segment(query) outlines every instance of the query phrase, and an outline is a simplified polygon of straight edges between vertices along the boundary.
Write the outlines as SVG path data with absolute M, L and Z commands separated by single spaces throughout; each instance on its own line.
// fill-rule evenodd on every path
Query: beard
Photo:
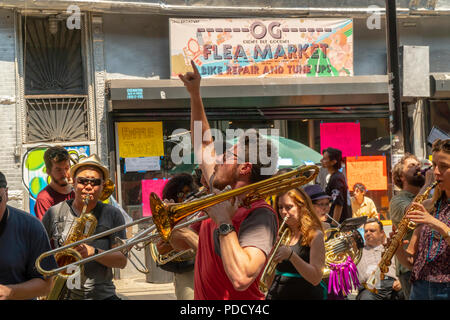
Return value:
M 63 178 L 59 180 L 53 179 L 57 185 L 58 185 L 62 187 L 64 187 L 68 185 L 68 180 L 65 178 Z
M 231 184 L 232 183 L 230 183 L 224 179 L 218 179 L 215 175 L 212 182 L 213 189 L 214 188 L 220 190 L 222 190 L 227 186 Z
M 213 180 L 212 181 L 211 185 L 216 189 L 221 190 L 225 189 L 228 185 L 232 186 L 234 185 L 236 181 L 235 177 L 236 175 L 234 170 L 231 174 L 219 174 L 221 173 L 216 171 L 211 178 Z
M 409 184 L 416 187 L 422 187 L 425 183 L 425 176 L 423 175 L 417 175 L 417 173 L 412 176 L 407 176 L 406 179 Z

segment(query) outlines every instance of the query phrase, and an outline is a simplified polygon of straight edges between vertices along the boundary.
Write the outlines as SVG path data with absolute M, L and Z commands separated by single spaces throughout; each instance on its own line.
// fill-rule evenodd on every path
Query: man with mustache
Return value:
M 70 169 L 69 153 L 66 149 L 60 146 L 49 147 L 44 154 L 44 158 L 47 174 L 50 176 L 51 180 L 50 184 L 45 187 L 38 195 L 36 199 L 36 203 L 34 209 L 37 218 L 41 220 L 48 209 L 53 206 L 63 201 L 75 198 L 74 197 L 74 192 L 71 185 L 69 182 L 70 177 L 69 173 Z
M 394 226 L 397 227 L 415 196 L 420 193 L 424 188 L 430 184 L 432 176 L 429 170 L 427 174 L 427 182 L 425 176 L 419 173 L 421 164 L 416 156 L 408 153 L 406 153 L 394 167 L 392 174 L 393 176 L 394 184 L 402 190 L 392 197 L 389 208 L 390 219 L 391 219 Z M 411 287 L 410 282 L 410 278 L 411 272 L 399 263 L 396 258 L 397 272 L 397 276 L 401 283 L 405 297 L 408 301 Z M 405 240 L 410 240 L 412 235 L 412 230 L 406 235 Z

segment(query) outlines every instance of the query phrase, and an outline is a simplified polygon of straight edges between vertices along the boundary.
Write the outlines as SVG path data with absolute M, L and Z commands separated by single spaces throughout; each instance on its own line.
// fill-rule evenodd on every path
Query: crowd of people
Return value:
M 327 263 L 327 230 L 338 229 L 352 219 L 366 217 L 361 224 L 364 240 L 361 257 L 357 264 L 357 300 L 438 299 L 450 299 L 450 140 L 437 140 L 432 146 L 432 168 L 424 176 L 420 171 L 420 163 L 414 155 L 406 154 L 393 169 L 393 181 L 401 191 L 392 198 L 389 208 L 394 230 L 405 217 L 418 224 L 417 228 L 407 236 L 405 245 L 399 245 L 395 255 L 396 263 L 392 264 L 375 291 L 366 286 L 369 277 L 375 271 L 392 234 L 386 235 L 375 204 L 367 195 L 367 188 L 361 183 L 354 184 L 351 198 L 345 175 L 342 171 L 342 152 L 334 148 L 324 149 L 321 165 L 328 173 L 326 184 L 321 185 L 319 180 L 274 196 L 272 206 L 263 198 L 242 206 L 245 195 L 239 195 L 204 209 L 209 218 L 180 229 L 173 230 L 167 243 L 162 241 L 156 245 L 160 252 L 192 250 L 195 254 L 158 266 L 175 274 L 176 298 L 184 300 L 266 300 L 289 299 L 323 300 L 348 299 L 345 291 L 334 292 L 329 290 L 330 282 L 322 276 Z M 101 201 L 109 171 L 94 154 L 71 167 L 67 151 L 60 147 L 52 147 L 44 154 L 45 162 L 51 182 L 38 196 L 35 210 L 38 218 L 7 205 L 8 193 L 6 177 L 0 174 L 0 299 L 32 299 L 48 295 L 54 288 L 54 277 L 45 277 L 36 270 L 35 261 L 42 253 L 64 245 L 73 224 L 85 213 L 92 213 L 96 219 L 94 235 L 125 224 L 124 218 L 118 209 Z M 213 193 L 230 186 L 232 190 L 253 184 L 276 174 L 262 174 L 262 170 L 270 167 L 257 153 L 256 161 L 250 161 L 248 133 L 244 135 L 222 154 L 216 154 L 200 91 L 201 76 L 193 62 L 193 71 L 179 76 L 191 98 L 191 125 L 198 120 L 202 123 L 202 132 L 191 131 L 193 141 L 197 140 L 196 134 L 202 134 L 202 147 L 194 151 L 197 159 L 201 159 L 199 180 L 186 173 L 173 176 L 162 192 L 165 201 L 182 202 L 201 187 Z M 113 282 L 112 268 L 125 268 L 127 261 L 126 251 L 116 251 L 107 253 L 85 265 L 79 288 L 66 289 L 64 299 L 118 300 Z M 94 256 L 117 246 L 116 238 L 126 239 L 125 229 L 74 248 L 83 258 Z M 277 265 L 275 271 L 267 281 L 268 293 L 262 292 L 259 285 L 263 269 L 278 239 L 277 235 L 283 220 L 290 234 L 289 241 L 278 247 L 273 258 Z M 420 204 L 413 200 L 434 182 L 438 183 L 432 197 Z M 42 261 L 43 269 L 54 269 L 58 262 L 51 255 Z M 250 129 L 257 138 L 257 147 L 271 144 L 255 130 Z M 223 160 L 210 162 L 207 158 Z

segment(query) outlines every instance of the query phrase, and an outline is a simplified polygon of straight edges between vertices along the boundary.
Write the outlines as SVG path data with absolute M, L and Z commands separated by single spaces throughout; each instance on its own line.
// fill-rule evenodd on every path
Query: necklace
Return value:
M 427 253 L 426 260 L 427 262 L 431 262 L 435 259 L 438 254 L 440 250 L 441 244 L 443 238 L 441 234 L 439 242 L 435 255 L 430 259 L 430 253 L 434 237 L 435 230 L 432 230 L 432 234 L 430 238 L 429 245 Z M 439 203 L 438 208 L 436 213 L 435 218 L 438 219 L 440 209 L 442 201 L 442 198 Z

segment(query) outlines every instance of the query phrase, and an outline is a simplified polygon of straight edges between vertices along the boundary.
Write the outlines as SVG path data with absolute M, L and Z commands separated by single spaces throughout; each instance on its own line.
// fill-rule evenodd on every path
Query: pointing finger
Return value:
M 199 75 L 199 72 L 197 67 L 194 61 L 192 60 L 191 59 L 191 64 L 194 71 L 194 74 Z

